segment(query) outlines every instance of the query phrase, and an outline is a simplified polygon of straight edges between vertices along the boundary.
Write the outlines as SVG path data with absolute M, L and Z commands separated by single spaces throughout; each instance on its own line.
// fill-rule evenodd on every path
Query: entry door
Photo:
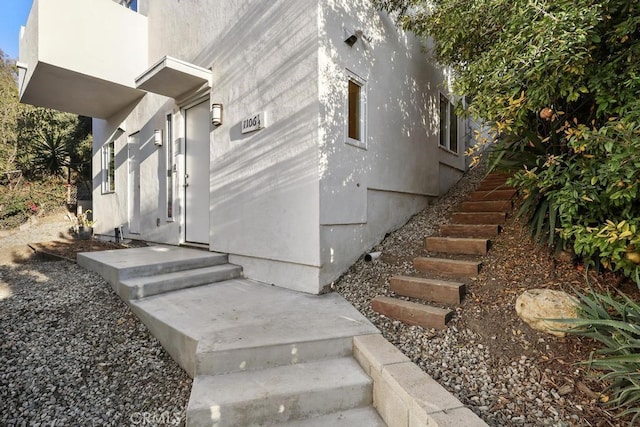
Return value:
M 209 171 L 210 159 L 210 118 L 208 100 L 185 110 L 185 179 L 184 184 L 185 198 L 185 242 L 209 244 L 209 217 L 210 195 Z
M 127 145 L 128 149 L 128 206 L 129 234 L 140 234 L 140 202 L 141 198 L 140 189 L 140 141 L 139 132 L 129 136 Z

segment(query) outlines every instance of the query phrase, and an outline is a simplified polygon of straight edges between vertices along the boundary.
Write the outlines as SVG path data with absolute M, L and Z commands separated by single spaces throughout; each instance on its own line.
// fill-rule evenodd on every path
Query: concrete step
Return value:
M 466 291 L 466 286 L 462 283 L 425 278 L 404 276 L 395 276 L 390 279 L 390 287 L 392 291 L 399 295 L 447 304 L 459 304 Z
M 426 257 L 418 257 L 413 260 L 414 267 L 419 271 L 423 272 L 455 277 L 474 277 L 479 273 L 481 262 L 474 261 L 454 260 L 444 258 Z
M 169 353 L 191 377 L 255 370 L 325 359 L 344 357 L 352 354 L 352 336 L 377 333 L 377 329 L 361 314 L 340 295 L 333 293 L 317 296 L 266 285 L 245 279 L 233 279 L 218 283 L 190 288 L 131 301 L 130 306 L 134 312 L 157 338 Z
M 213 376 L 198 376 L 194 380 L 187 410 L 187 423 L 190 427 L 205 426 L 223 427 L 228 426 L 277 425 L 289 421 L 305 419 L 360 407 L 370 406 L 372 402 L 372 380 L 352 357 L 297 364 L 249 372 L 244 372 Z
M 453 316 L 453 311 L 426 305 L 383 296 L 377 296 L 372 300 L 371 305 L 373 310 L 390 318 L 398 320 L 411 325 L 420 326 L 426 328 L 444 329 L 447 323 Z
M 509 200 L 503 200 L 501 201 L 467 201 L 462 203 L 461 208 L 461 212 L 509 212 L 512 207 L 512 202 Z
M 469 194 L 469 201 L 486 201 L 495 200 L 493 201 L 502 200 L 510 200 L 516 195 L 516 190 L 512 189 L 513 190 L 505 190 L 483 191 L 475 191 Z
M 150 276 L 223 264 L 228 263 L 228 256 L 224 254 L 180 247 L 159 245 L 154 246 L 126 249 L 81 253 L 77 257 L 78 265 L 99 274 L 112 285 L 113 289 L 117 291 L 118 284 L 122 281 L 130 278 Z
M 455 224 L 494 224 L 498 225 L 500 224 L 504 224 L 507 216 L 505 212 L 456 212 L 451 215 L 451 222 Z
M 372 427 L 385 427 L 387 426 L 373 407 L 364 407 L 333 413 L 318 417 L 303 420 L 299 420 L 280 424 L 285 427 Z
M 500 225 L 484 224 L 447 224 L 440 226 L 440 235 L 444 237 L 463 237 L 486 238 L 491 238 L 497 236 L 500 231 Z
M 201 285 L 219 282 L 240 277 L 242 273 L 242 267 L 229 263 L 207 267 L 143 277 L 138 277 L 121 281 L 118 287 L 118 293 L 122 299 L 126 301 L 143 298 L 159 294 Z
M 489 248 L 489 240 L 480 238 L 458 237 L 441 237 L 433 236 L 425 238 L 425 246 L 426 250 L 432 252 L 456 254 L 485 255 Z

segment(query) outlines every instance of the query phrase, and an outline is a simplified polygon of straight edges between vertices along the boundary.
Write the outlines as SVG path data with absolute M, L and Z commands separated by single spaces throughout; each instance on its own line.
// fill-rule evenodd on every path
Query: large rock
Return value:
M 576 300 L 567 293 L 560 291 L 545 289 L 534 289 L 526 291 L 516 299 L 516 311 L 519 317 L 533 328 L 559 337 L 563 337 L 567 334 L 557 329 L 569 329 L 573 325 L 566 323 L 549 321 L 544 319 L 559 319 L 576 318 Z

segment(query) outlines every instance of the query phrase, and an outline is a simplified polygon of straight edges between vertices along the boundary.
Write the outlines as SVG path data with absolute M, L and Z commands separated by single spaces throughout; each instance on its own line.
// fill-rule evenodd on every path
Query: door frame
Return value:
M 186 164 L 186 155 L 187 145 L 186 140 L 187 116 L 186 111 L 198 105 L 206 102 L 210 114 L 210 97 L 209 93 L 190 98 L 179 107 L 179 112 L 180 120 L 179 127 L 180 131 L 179 156 L 176 160 L 179 170 L 178 176 L 179 194 L 176 195 L 179 202 L 180 228 L 179 226 L 180 240 L 181 244 L 206 247 L 210 248 L 210 237 L 208 243 L 199 243 L 187 241 L 186 236 L 187 220 L 186 189 L 185 183 L 187 171 Z M 209 174 L 211 169 L 211 133 L 209 130 Z M 207 124 L 210 126 L 210 116 Z M 211 204 L 209 198 L 209 209 Z M 211 227 L 209 222 L 209 233 Z

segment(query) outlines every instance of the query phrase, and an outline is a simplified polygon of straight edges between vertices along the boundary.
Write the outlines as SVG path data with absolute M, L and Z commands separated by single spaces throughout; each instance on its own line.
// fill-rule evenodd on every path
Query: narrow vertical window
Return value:
M 345 138 L 347 143 L 357 147 L 366 149 L 366 116 L 367 112 L 366 99 L 366 81 L 349 71 L 347 71 L 346 104 Z
M 454 106 L 447 97 L 441 94 L 440 96 L 439 111 L 440 116 L 439 121 L 440 132 L 439 135 L 439 145 L 444 148 L 454 153 L 458 154 L 458 118 L 454 110 Z
M 103 193 L 109 193 L 115 191 L 115 140 L 111 140 L 111 141 L 103 146 L 102 151 L 103 176 L 102 189 Z
M 449 116 L 450 120 L 449 131 L 449 149 L 457 154 L 458 150 L 458 118 L 454 111 L 454 107 L 451 103 L 449 106 Z
M 166 162 L 167 172 L 166 189 L 167 211 L 167 220 L 173 220 L 174 192 L 173 176 L 174 168 L 174 155 L 173 140 L 172 115 L 168 114 L 166 117 L 166 126 L 165 137 L 166 139 L 164 144 L 166 148 Z
M 348 80 L 348 138 L 358 141 L 361 141 L 360 125 L 361 117 L 360 107 L 361 101 L 361 88 L 357 83 L 352 80 Z
M 440 104 L 439 113 L 440 117 L 439 122 L 440 127 L 439 144 L 443 147 L 448 148 L 448 108 L 449 102 L 447 98 L 440 94 Z

